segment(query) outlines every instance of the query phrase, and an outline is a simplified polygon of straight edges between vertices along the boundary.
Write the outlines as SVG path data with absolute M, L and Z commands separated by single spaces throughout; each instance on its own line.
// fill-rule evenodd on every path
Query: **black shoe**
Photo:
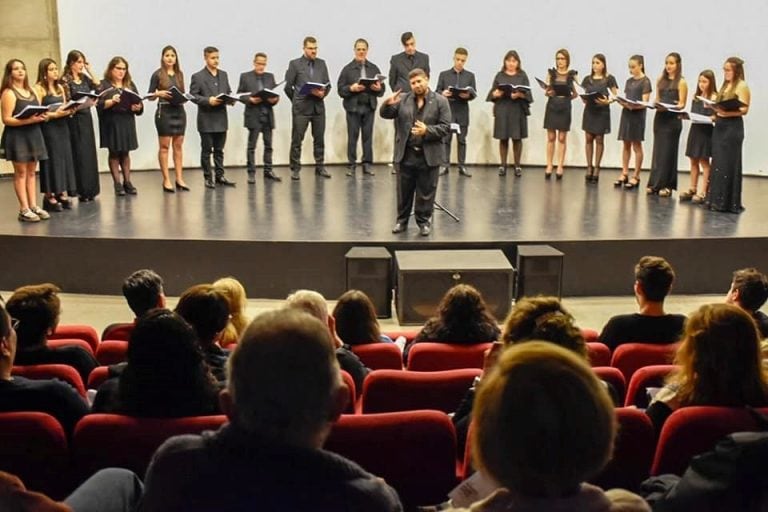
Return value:
M 175 189 L 172 187 L 167 187 L 163 185 L 162 188 L 164 193 L 171 193 L 171 194 L 175 193 Z
M 348 166 L 345 176 L 352 177 L 355 175 L 355 171 L 356 169 L 354 165 Z
M 556 180 L 558 181 L 562 180 L 563 176 L 563 173 L 556 173 Z
M 122 184 L 118 182 L 114 183 L 114 189 L 116 196 L 125 196 L 126 192 Z
M 507 172 L 507 170 L 506 166 L 500 166 L 498 169 L 498 175 L 504 177 L 502 176 L 506 176 Z
M 550 180 L 552 176 L 552 172 L 551 171 L 547 172 L 545 170 L 544 176 L 545 174 L 545 180 Z
M 423 224 L 419 226 L 419 235 L 422 236 L 429 236 L 431 232 L 431 228 L 429 224 Z
M 396 173 L 397 175 L 397 169 L 393 166 L 391 170 L 391 174 L 395 175 Z
M 439 176 L 443 176 L 448 174 L 449 172 L 449 167 L 445 166 L 440 166 L 439 175 Z
M 461 165 L 463 166 L 459 166 L 459 174 L 462 176 L 468 177 L 472 177 L 472 174 L 467 170 L 465 166 Z
M 64 198 L 60 196 L 57 198 L 59 203 L 60 204 L 64 210 L 68 210 L 72 209 L 72 202 L 70 198 L 68 197 Z
M 207 178 L 204 183 L 206 188 L 211 189 L 215 189 L 216 187 L 216 185 L 213 179 L 209 178 Z
M 324 168 L 326 167 L 320 167 L 315 169 L 315 173 L 317 177 L 318 176 L 325 178 L 331 178 L 331 174 Z
M 392 231 L 393 234 L 397 234 L 406 231 L 407 227 L 407 223 L 397 222 L 393 228 Z
M 126 193 L 130 195 L 137 195 L 137 189 L 131 184 L 132 183 L 127 181 L 123 183 L 123 187 Z
M 366 175 L 374 176 L 375 174 L 375 172 L 371 169 L 371 165 L 369 164 L 363 164 L 363 174 Z
M 291 179 L 295 181 L 301 180 L 300 179 L 300 171 L 298 170 L 292 170 L 291 173 Z
M 50 198 L 44 196 L 43 201 L 43 210 L 51 212 L 59 212 L 63 211 L 63 207 L 61 203 L 57 201 L 58 202 L 52 202 Z
M 514 170 L 514 176 L 517 177 L 521 177 L 522 175 L 522 169 L 519 167 L 515 167 Z
M 264 173 L 264 178 L 278 182 L 282 182 L 282 178 L 278 176 L 271 170 L 265 170 Z
M 255 184 L 256 182 L 255 173 L 248 173 L 247 182 L 249 184 Z
M 190 191 L 190 188 L 186 185 L 181 185 L 180 183 L 176 182 L 175 185 L 176 189 L 180 191 Z
M 227 187 L 234 187 L 236 186 L 236 182 L 231 181 L 227 179 L 228 178 L 222 176 L 222 177 L 216 179 L 215 181 L 217 185 L 221 185 Z

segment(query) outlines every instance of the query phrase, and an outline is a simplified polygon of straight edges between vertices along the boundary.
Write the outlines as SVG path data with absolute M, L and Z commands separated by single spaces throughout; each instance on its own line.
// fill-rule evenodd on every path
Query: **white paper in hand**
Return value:
M 486 498 L 500 487 L 499 485 L 490 478 L 478 471 L 452 490 L 448 495 L 453 506 L 459 508 L 468 508 L 474 503 Z

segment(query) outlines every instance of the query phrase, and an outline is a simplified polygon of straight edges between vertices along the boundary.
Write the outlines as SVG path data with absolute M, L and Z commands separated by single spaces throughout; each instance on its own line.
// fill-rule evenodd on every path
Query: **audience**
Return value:
M 213 287 L 224 295 L 227 301 L 230 317 L 227 325 L 220 337 L 220 343 L 222 347 L 237 343 L 240 337 L 248 325 L 248 319 L 245 314 L 247 303 L 247 297 L 246 292 L 242 284 L 236 279 L 232 277 L 226 277 L 218 280 L 213 283 Z
M 370 299 L 364 292 L 357 290 L 349 290 L 340 296 L 333 311 L 333 315 L 336 325 L 336 332 L 344 344 L 352 346 L 380 342 L 393 342 L 391 338 L 381 333 L 374 305 Z
M 653 256 L 643 256 L 635 266 L 635 275 L 634 292 L 639 308 L 639 313 L 619 315 L 611 318 L 602 330 L 599 340 L 613 350 L 621 344 L 635 342 L 658 344 L 668 344 L 678 341 L 682 333 L 686 316 L 677 314 L 665 314 L 664 301 L 671 289 L 675 276 L 674 270 L 664 258 Z
M 344 344 L 337 334 L 334 317 L 329 315 L 325 298 L 319 292 L 308 290 L 299 290 L 288 296 L 286 300 L 288 308 L 301 310 L 313 316 L 322 322 L 327 328 L 336 348 L 336 355 L 341 368 L 346 371 L 352 376 L 357 390 L 362 390 L 364 379 L 370 371 L 355 354 L 351 351 L 350 347 Z
M 471 344 L 492 342 L 498 340 L 500 331 L 496 321 L 488 310 L 482 296 L 478 290 L 468 284 L 459 284 L 447 291 L 438 306 L 437 316 L 429 319 L 411 343 L 407 345 L 404 351 L 404 358 L 406 362 L 410 348 L 415 344 L 421 342 L 439 342 L 459 344 Z
M 353 462 L 321 449 L 333 423 L 344 409 L 348 395 L 343 386 L 334 354 L 336 346 L 326 324 L 301 311 L 285 309 L 260 314 L 248 327 L 228 363 L 228 387 L 220 396 L 222 408 L 230 420 L 218 432 L 173 437 L 158 449 L 147 472 L 145 493 L 138 510 L 144 512 L 181 510 L 204 511 L 282 510 L 296 512 L 322 510 L 337 510 L 369 512 L 402 510 L 396 492 Z
M 78 420 L 88 413 L 88 407 L 85 401 L 70 385 L 58 380 L 32 380 L 18 376 L 12 376 L 12 369 L 17 351 L 17 337 L 14 325 L 18 321 L 9 316 L 0 300 L 0 411 L 4 412 L 15 411 L 37 411 L 49 414 L 57 419 L 67 433 L 71 435 Z
M 700 405 L 737 407 L 744 406 L 768 406 L 768 375 L 761 362 L 759 338 L 756 326 L 750 315 L 736 306 L 725 304 L 703 305 L 688 318 L 683 341 L 676 355 L 676 363 L 681 368 L 669 378 L 666 385 L 656 394 L 652 403 L 646 411 L 658 434 L 666 420 L 675 410 L 688 406 Z
M 98 364 L 93 355 L 82 347 L 74 346 L 51 348 L 46 346 L 48 336 L 54 332 L 59 322 L 61 306 L 58 294 L 61 290 L 52 283 L 24 286 L 15 290 L 7 303 L 7 312 L 20 322 L 16 328 L 18 348 L 16 355 L 15 364 L 20 365 L 58 364 L 69 365 L 76 369 L 85 384 L 90 373 Z
M 177 417 L 218 414 L 217 391 L 216 381 L 204 359 L 193 330 L 180 316 L 170 311 L 158 309 L 149 312 L 139 319 L 131 335 L 127 356 L 127 364 L 119 377 L 111 379 L 101 385 L 93 403 L 93 411 L 123 414 L 140 417 Z
M 166 305 L 166 298 L 164 294 L 164 284 L 162 278 L 151 269 L 140 269 L 128 276 L 123 282 L 122 291 L 127 302 L 134 315 L 134 322 L 126 323 L 117 323 L 109 325 L 102 333 L 102 340 L 129 340 L 131 332 L 134 328 L 136 319 L 140 318 L 149 311 L 156 308 L 164 309 Z
M 191 325 L 195 332 L 205 360 L 219 383 L 223 385 L 226 379 L 225 365 L 230 353 L 222 349 L 218 343 L 221 334 L 226 327 L 230 317 L 229 308 L 225 295 L 209 284 L 202 284 L 191 287 L 182 294 L 177 304 L 175 311 Z
M 765 304 L 768 297 L 768 277 L 754 268 L 746 268 L 734 272 L 731 286 L 726 297 L 726 303 L 732 304 L 741 308 L 750 314 L 755 321 L 758 327 L 761 339 L 768 339 L 768 315 L 758 310 Z
M 648 505 L 638 496 L 623 490 L 606 491 L 585 482 L 598 475 L 611 458 L 617 427 L 613 406 L 604 388 L 582 357 L 554 344 L 533 341 L 508 348 L 480 386 L 474 412 L 473 460 L 481 473 L 501 487 L 485 499 L 473 505 L 471 511 L 569 511 L 592 512 L 624 511 L 629 512 L 651 511 Z

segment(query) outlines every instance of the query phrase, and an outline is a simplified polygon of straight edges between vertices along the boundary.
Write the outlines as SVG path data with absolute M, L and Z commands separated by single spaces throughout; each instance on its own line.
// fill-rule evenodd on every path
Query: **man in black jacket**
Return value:
M 435 91 L 449 99 L 452 117 L 451 121 L 453 129 L 445 139 L 445 164 L 441 167 L 440 175 L 447 174 L 450 166 L 451 143 L 454 131 L 457 137 L 458 149 L 457 154 L 460 174 L 467 177 L 472 177 L 466 168 L 466 140 L 469 124 L 469 107 L 468 102 L 476 98 L 476 86 L 475 75 L 464 68 L 468 55 L 466 48 L 459 47 L 455 50 L 453 67 L 440 73 Z M 457 90 L 471 88 L 471 90 L 452 93 L 451 86 Z

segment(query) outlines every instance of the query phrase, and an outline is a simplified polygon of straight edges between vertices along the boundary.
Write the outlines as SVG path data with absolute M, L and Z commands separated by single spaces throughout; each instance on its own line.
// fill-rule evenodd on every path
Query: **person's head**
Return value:
M 768 379 L 762 365 L 759 336 L 756 324 L 749 313 L 734 305 L 724 304 L 703 305 L 687 318 L 683 340 L 677 353 L 675 362 L 681 369 L 669 379 L 679 385 L 678 394 L 682 405 L 716 405 L 723 406 L 764 405 L 768 396 Z
M 219 51 L 217 47 L 211 46 L 206 46 L 203 51 L 205 64 L 209 70 L 214 70 L 218 69 L 219 63 Z
M 39 62 L 38 71 L 37 84 L 41 86 L 45 90 L 49 90 L 49 84 L 55 84 L 59 78 L 59 69 L 57 64 L 53 59 L 45 58 Z
M 457 47 L 454 53 L 453 62 L 453 66 L 456 71 L 461 71 L 464 69 L 466 62 L 468 58 L 468 51 L 462 47 Z
M 122 292 L 129 306 L 137 319 L 142 316 L 149 310 L 155 308 L 164 308 L 166 304 L 163 286 L 165 286 L 162 279 L 155 271 L 148 269 L 141 269 L 134 272 L 125 279 L 122 286 Z
M 520 56 L 516 50 L 510 50 L 506 52 L 504 57 L 501 70 L 508 73 L 516 73 L 522 69 L 521 64 Z
M 122 56 L 114 56 L 109 62 L 104 75 L 104 80 L 113 84 L 120 84 L 127 85 L 132 83 L 128 62 Z
M 331 425 L 339 416 L 346 405 L 347 392 L 342 383 L 333 343 L 328 331 L 320 320 L 303 311 L 289 308 L 262 313 L 253 320 L 230 357 L 227 364 L 228 388 L 220 395 L 221 407 L 232 423 L 265 441 L 315 448 L 321 447 Z
M 591 76 L 601 76 L 605 77 L 608 75 L 607 64 L 605 55 L 601 53 L 598 53 L 593 56 L 592 60 L 591 69 Z
M 726 297 L 726 303 L 734 304 L 751 313 L 754 313 L 762 307 L 768 299 L 768 278 L 766 275 L 754 268 L 747 268 L 734 271 L 731 286 Z
M 6 379 L 10 378 L 12 368 L 15 358 L 17 343 L 17 339 L 14 325 L 18 321 L 12 318 L 6 310 L 5 305 L 0 298 L 0 379 Z
M 485 323 L 495 323 L 480 292 L 472 286 L 467 284 L 458 284 L 449 289 L 442 298 L 437 308 L 437 314 L 443 325 L 454 326 L 479 325 Z
M 0 89 L 0 93 L 10 88 L 15 85 L 17 86 L 21 84 L 24 89 L 29 89 L 29 81 L 24 62 L 19 59 L 11 59 L 6 64 Z
M 475 466 L 507 489 L 525 496 L 549 498 L 577 493 L 581 483 L 597 475 L 611 458 L 617 428 L 613 405 L 605 388 L 584 360 L 566 349 L 545 342 L 531 342 L 508 348 L 503 352 L 496 366 L 481 381 L 474 404 L 472 449 Z
M 669 80 L 674 80 L 679 79 L 682 75 L 682 59 L 679 53 L 675 52 L 672 52 L 667 55 L 665 59 L 664 70 L 662 74 L 663 77 Z
M 200 284 L 191 287 L 182 293 L 174 311 L 192 326 L 198 338 L 201 347 L 206 348 L 215 343 L 218 339 L 219 334 L 225 329 L 230 318 L 229 307 L 225 294 L 209 284 Z
M 333 310 L 333 316 L 335 320 L 336 332 L 344 343 L 351 345 L 363 344 L 378 341 L 381 334 L 374 305 L 370 299 L 364 292 L 357 290 L 350 290 L 342 294 Z
M 655 256 L 643 256 L 635 266 L 635 278 L 634 289 L 636 297 L 640 300 L 651 302 L 663 303 L 670 291 L 675 278 L 675 274 L 673 268 L 664 258 Z
M 321 294 L 315 291 L 303 289 L 295 291 L 286 298 L 286 309 L 294 309 L 305 312 L 321 321 L 328 329 L 335 342 L 336 334 L 335 320 L 333 316 L 329 314 L 326 300 Z
M 24 286 L 15 290 L 9 299 L 6 306 L 8 314 L 19 321 L 16 331 L 21 349 L 31 349 L 45 345 L 47 336 L 54 332 L 59 322 L 61 310 L 61 304 L 58 294 L 61 290 L 55 285 L 48 283 Z
M 162 49 L 161 54 L 161 69 L 168 71 L 178 72 L 180 68 L 180 65 L 178 61 L 178 55 L 176 49 L 171 45 L 167 45 Z
M 538 296 L 536 297 L 524 297 L 517 301 L 504 322 L 500 341 L 508 345 L 523 343 L 533 340 L 547 341 L 563 347 L 586 359 L 588 355 L 587 347 L 581 331 L 575 324 L 574 318 L 563 306 L 558 298 L 549 296 Z
M 644 60 L 644 56 L 637 54 L 630 57 L 628 64 L 629 71 L 632 76 L 637 77 L 642 75 L 645 73 Z
M 559 71 L 563 72 L 568 70 L 570 65 L 570 54 L 567 49 L 561 48 L 556 53 L 555 57 L 556 69 Z
M 354 44 L 354 57 L 356 61 L 360 62 L 364 62 L 367 57 L 369 46 L 367 40 L 362 38 L 358 38 Z
M 716 79 L 713 70 L 708 69 L 701 72 L 698 77 L 695 96 L 704 96 L 708 98 L 713 94 L 717 93 Z
M 264 73 L 267 65 L 268 58 L 266 53 L 262 52 L 257 52 L 254 56 L 253 62 L 254 70 L 258 75 Z
M 417 96 L 424 96 L 427 92 L 429 88 L 429 78 L 426 72 L 420 68 L 415 68 L 408 73 L 409 81 L 413 94 Z
M 416 52 L 416 42 L 415 37 L 413 33 L 409 31 L 402 33 L 400 38 L 404 51 L 408 55 L 414 55 Z
M 738 57 L 733 56 L 726 59 L 723 67 L 725 83 L 734 84 L 745 79 L 744 60 Z
M 66 68 L 65 73 L 73 77 L 78 78 L 85 68 L 87 60 L 81 51 L 75 49 L 70 51 L 67 55 L 66 60 Z
M 318 44 L 316 38 L 312 36 L 306 36 L 303 41 L 303 52 L 305 57 L 310 60 L 314 60 L 317 58 L 318 48 Z
M 213 288 L 223 294 L 227 302 L 230 318 L 225 330 L 227 331 L 224 336 L 231 340 L 237 339 L 242 333 L 247 325 L 245 314 L 247 303 L 247 297 L 245 288 L 238 280 L 233 277 L 225 277 L 219 279 L 213 283 Z

